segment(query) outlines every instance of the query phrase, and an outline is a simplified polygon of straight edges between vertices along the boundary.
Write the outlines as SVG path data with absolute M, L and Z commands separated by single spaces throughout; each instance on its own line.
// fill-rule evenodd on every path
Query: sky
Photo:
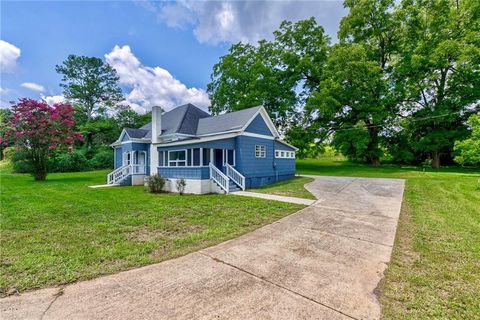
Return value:
M 116 69 L 126 102 L 140 113 L 150 110 L 152 106 L 159 105 L 168 110 L 185 103 L 192 103 L 206 110 L 209 100 L 206 89 L 213 66 L 228 50 L 233 43 L 241 42 L 254 44 L 261 39 L 269 39 L 283 20 L 296 21 L 314 16 L 334 42 L 340 20 L 346 13 L 341 1 L 202 1 L 184 0 L 174 2 L 142 1 L 0 1 L 0 107 L 7 107 L 20 97 L 43 99 L 50 103 L 63 101 L 62 90 L 59 84 L 62 77 L 55 72 L 55 65 L 61 64 L 69 54 L 99 57 Z

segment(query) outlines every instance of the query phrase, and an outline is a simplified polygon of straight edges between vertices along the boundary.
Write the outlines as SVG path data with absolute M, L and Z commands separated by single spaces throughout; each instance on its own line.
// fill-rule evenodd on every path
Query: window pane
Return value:
M 193 150 L 193 165 L 195 166 L 199 166 L 200 164 L 200 149 L 198 148 L 194 149 Z
M 161 151 L 159 153 L 159 166 L 164 166 L 164 153 L 165 152 Z
M 234 150 L 228 150 L 227 153 L 227 160 L 228 164 L 233 165 L 234 165 Z
M 187 162 L 188 166 L 191 166 L 192 164 L 192 149 L 187 149 Z
M 178 156 L 178 159 L 181 160 L 185 160 L 186 158 L 186 152 L 184 151 L 179 151 L 177 152 Z
M 186 162 L 184 161 L 178 161 L 178 166 L 186 166 Z
M 203 165 L 209 165 L 210 161 L 210 149 L 208 148 L 204 148 L 203 151 Z
M 173 152 L 169 152 L 169 160 L 176 160 L 176 152 L 172 151 Z
M 173 166 L 173 167 L 177 166 L 177 163 L 175 162 L 171 162 L 170 161 L 169 166 Z

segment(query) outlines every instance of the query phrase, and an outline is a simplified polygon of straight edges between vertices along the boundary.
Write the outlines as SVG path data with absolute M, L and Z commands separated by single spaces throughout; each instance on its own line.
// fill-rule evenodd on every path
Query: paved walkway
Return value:
M 230 194 L 236 195 L 252 197 L 265 199 L 284 202 L 299 204 L 308 205 L 312 205 L 316 200 L 307 199 L 294 197 L 282 196 L 255 192 L 245 191 L 237 191 Z
M 332 177 L 318 177 L 306 187 L 321 200 L 296 213 L 241 237 L 189 255 L 157 264 L 66 286 L 63 290 L 56 288 L 45 289 L 0 299 L 1 319 L 372 319 L 379 319 L 380 309 L 374 291 L 390 258 L 401 203 L 404 184 L 403 180 L 341 178 Z

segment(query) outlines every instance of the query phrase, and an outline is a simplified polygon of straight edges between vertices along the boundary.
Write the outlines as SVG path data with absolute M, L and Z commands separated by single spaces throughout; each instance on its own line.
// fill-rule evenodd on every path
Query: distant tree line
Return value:
M 256 44 L 235 43 L 214 67 L 207 89 L 211 99 L 210 111 L 214 114 L 263 105 L 287 140 L 299 148 L 298 157 L 315 157 L 327 146 L 331 146 L 352 160 L 378 165 L 383 161 L 414 164 L 430 163 L 435 167 L 455 161 L 463 165 L 480 165 L 480 114 L 480 0 L 345 0 L 344 5 L 350 12 L 339 22 L 338 43 L 333 43 L 313 18 L 293 23 L 285 20 L 270 40 L 263 40 Z M 73 171 L 113 168 L 113 150 L 109 145 L 117 138 L 124 127 L 138 128 L 150 121 L 150 113 L 141 115 L 125 105 L 116 70 L 99 58 L 71 55 L 55 69 L 62 77 L 63 94 L 73 108 L 71 134 L 81 134 L 82 139 L 57 141 L 58 147 L 40 151 L 48 155 L 48 160 L 39 166 L 48 171 Z M 51 125 L 63 132 L 53 115 L 58 110 L 71 110 L 63 105 L 46 107 L 44 103 L 20 100 L 13 109 L 0 109 L 0 155 L 12 158 L 15 171 L 32 172 L 34 164 L 29 144 L 31 139 L 21 139 L 22 134 L 14 136 L 6 134 L 16 125 L 20 128 L 30 121 L 52 117 Z M 16 110 L 39 112 L 35 117 L 22 117 Z M 70 119 L 70 111 L 64 114 Z
M 37 180 L 44 180 L 47 172 L 63 172 L 80 171 L 92 169 L 113 169 L 113 150 L 109 145 L 118 138 L 122 129 L 128 127 L 136 128 L 150 122 L 150 113 L 140 115 L 128 106 L 122 103 L 123 99 L 122 91 L 118 84 L 118 77 L 115 70 L 99 58 L 71 55 L 60 65 L 56 66 L 56 71 L 63 77 L 60 86 L 64 89 L 63 94 L 68 102 L 50 106 L 44 102 L 25 99 L 21 99 L 13 105 L 11 109 L 0 109 L 0 158 L 6 157 L 12 159 L 14 172 L 33 173 Z M 68 121 L 72 121 L 71 134 L 77 132 L 83 137 L 70 142 L 71 147 L 65 148 L 61 147 L 67 139 L 59 143 L 52 144 L 48 150 L 51 140 L 47 139 L 50 131 L 60 129 L 52 113 L 58 108 L 68 107 L 72 106 L 72 114 Z M 33 160 L 32 149 L 44 155 L 40 164 Z M 31 145 L 32 137 L 41 137 L 45 137 L 33 149 Z M 34 126 L 26 139 L 19 139 L 26 134 L 25 128 L 29 126 Z M 43 121 L 47 123 L 44 130 L 39 130 L 38 124 Z M 24 115 L 34 115 L 29 118 Z M 48 148 L 43 150 L 41 146 Z
M 214 67 L 208 90 L 212 103 L 210 109 L 214 113 L 238 110 L 256 105 L 264 105 L 289 142 L 300 148 L 299 156 L 312 156 L 321 151 L 321 146 L 328 143 L 352 160 L 365 161 L 378 166 L 381 160 L 416 164 L 429 161 L 434 167 L 452 163 L 454 157 L 462 163 L 480 164 L 465 154 L 479 154 L 478 143 L 472 135 L 475 119 L 467 120 L 479 111 L 480 87 L 480 2 L 476 0 L 406 0 L 399 2 L 392 0 L 345 0 L 344 5 L 350 12 L 341 20 L 338 33 L 339 42 L 334 44 L 313 18 L 294 23 L 286 21 L 282 23 L 271 41 L 263 40 L 256 45 L 240 43 L 231 46 L 230 50 Z

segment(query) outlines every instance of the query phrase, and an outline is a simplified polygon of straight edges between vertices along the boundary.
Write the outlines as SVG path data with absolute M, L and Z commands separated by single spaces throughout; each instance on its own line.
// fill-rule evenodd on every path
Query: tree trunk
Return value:
M 368 127 L 368 131 L 370 139 L 370 140 L 367 147 L 367 159 L 370 163 L 371 165 L 376 167 L 381 165 L 380 164 L 380 158 L 378 155 L 379 153 L 378 130 L 376 127 L 370 126 L 372 127 Z
M 33 176 L 35 181 L 45 181 L 48 173 L 47 167 L 47 163 L 48 159 L 45 153 L 40 152 L 36 153 L 31 154 L 31 155 L 32 173 Z
M 435 168 L 439 168 L 440 166 L 440 153 L 438 151 L 434 151 L 433 153 L 432 151 L 432 167 Z

